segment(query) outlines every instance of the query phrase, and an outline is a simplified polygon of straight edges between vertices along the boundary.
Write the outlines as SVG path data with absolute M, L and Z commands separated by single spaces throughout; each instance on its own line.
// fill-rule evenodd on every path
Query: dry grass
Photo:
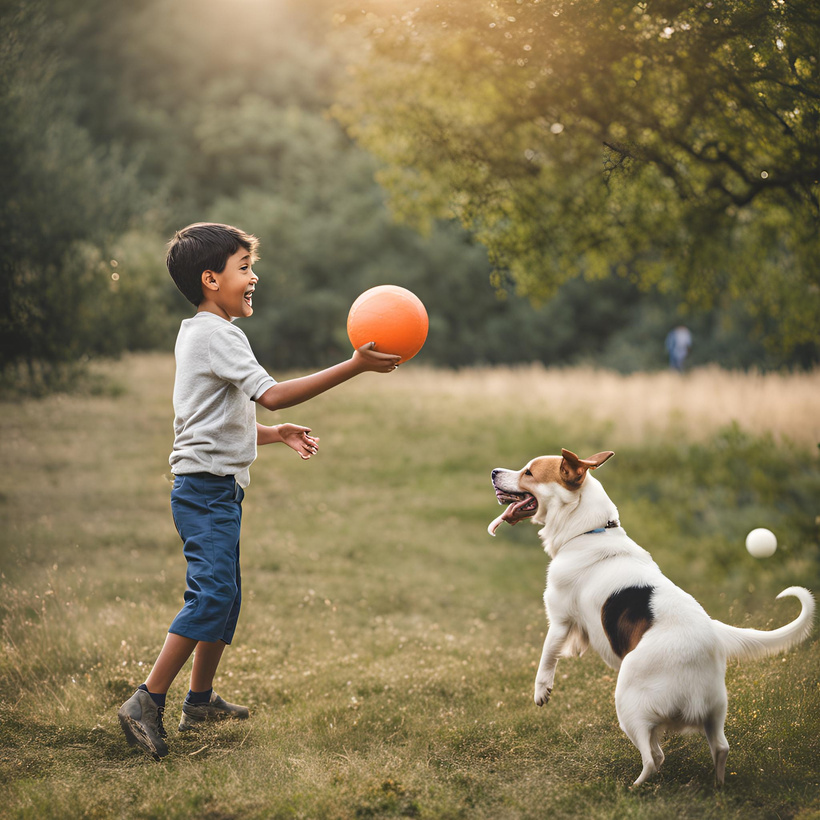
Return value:
M 682 375 L 670 371 L 627 375 L 589 368 L 551 369 L 534 365 L 525 367 L 468 369 L 452 373 L 408 367 L 390 388 L 418 400 L 426 396 L 449 396 L 459 403 L 476 402 L 484 408 L 490 401 L 506 414 L 539 412 L 562 425 L 573 421 L 607 425 L 613 437 L 612 446 L 635 443 L 664 436 L 681 436 L 688 441 L 702 441 L 733 422 L 752 435 L 770 434 L 776 441 L 787 440 L 814 449 L 820 442 L 820 370 L 800 373 L 745 373 L 712 367 L 697 369 Z M 505 417 L 514 424 L 514 415 Z

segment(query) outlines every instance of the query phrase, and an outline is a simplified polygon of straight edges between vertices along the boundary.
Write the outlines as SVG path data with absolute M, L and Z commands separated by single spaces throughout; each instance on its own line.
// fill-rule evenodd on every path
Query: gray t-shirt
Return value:
M 249 469 L 257 454 L 255 400 L 276 382 L 257 361 L 243 331 L 228 321 L 204 310 L 182 322 L 175 346 L 176 370 L 173 399 L 175 413 L 173 450 L 169 459 L 172 473 L 176 475 L 204 472 L 222 476 L 233 475 L 243 489 L 250 483 Z

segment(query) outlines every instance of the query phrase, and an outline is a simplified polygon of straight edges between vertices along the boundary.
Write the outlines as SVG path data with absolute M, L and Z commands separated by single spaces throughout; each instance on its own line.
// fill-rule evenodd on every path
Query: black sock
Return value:
M 190 689 L 186 697 L 186 701 L 188 704 L 195 705 L 205 704 L 209 703 L 213 689 L 211 688 L 203 692 L 194 692 Z
M 148 690 L 147 685 L 143 683 L 137 688 L 148 693 L 158 708 L 164 709 L 166 704 L 166 693 L 157 694 L 159 693 L 152 693 Z

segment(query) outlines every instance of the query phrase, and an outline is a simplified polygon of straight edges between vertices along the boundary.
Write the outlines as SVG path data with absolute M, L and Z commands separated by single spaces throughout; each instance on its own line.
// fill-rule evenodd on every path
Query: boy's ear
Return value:
M 204 288 L 214 291 L 218 291 L 219 287 L 216 276 L 212 270 L 205 270 L 202 274 L 201 280 Z

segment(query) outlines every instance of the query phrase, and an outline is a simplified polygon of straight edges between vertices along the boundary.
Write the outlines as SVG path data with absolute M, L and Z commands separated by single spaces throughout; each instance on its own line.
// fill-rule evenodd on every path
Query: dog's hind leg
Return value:
M 647 693 L 637 686 L 634 679 L 637 651 L 628 654 L 621 667 L 615 691 L 615 703 L 620 727 L 641 754 L 643 769 L 638 778 L 634 781 L 633 786 L 639 786 L 656 772 L 665 759 L 660 744 L 660 740 L 664 731 L 664 724 L 658 721 L 657 715 L 646 711 Z
M 651 750 L 656 769 L 660 769 L 665 759 L 665 756 L 660 744 L 660 740 L 663 735 L 664 731 L 663 727 L 657 725 L 652 731 L 650 737 Z
M 660 748 L 657 736 L 658 727 L 650 725 L 642 721 L 627 724 L 622 721 L 620 726 L 641 754 L 643 768 L 638 778 L 634 781 L 633 786 L 639 786 L 656 773 L 660 764 L 663 760 L 663 753 Z
M 722 714 L 710 716 L 704 723 L 703 729 L 711 751 L 715 767 L 716 782 L 718 786 L 724 786 L 726 764 L 729 748 L 724 732 L 725 708 Z

